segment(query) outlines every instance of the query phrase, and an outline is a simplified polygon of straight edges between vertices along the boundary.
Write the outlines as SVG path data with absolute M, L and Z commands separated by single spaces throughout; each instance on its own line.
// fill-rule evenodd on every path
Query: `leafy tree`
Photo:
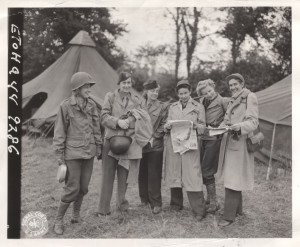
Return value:
M 28 9 L 24 9 L 24 76 L 24 81 L 27 81 L 35 77 L 61 56 L 66 49 L 69 41 L 81 30 L 87 31 L 95 42 L 97 50 L 112 67 L 116 69 L 121 65 L 124 59 L 124 55 L 120 49 L 115 45 L 115 40 L 125 32 L 126 24 L 118 22 L 113 22 L 111 18 L 110 10 L 106 8 L 32 8 Z
M 240 48 L 242 44 L 246 39 L 247 35 L 256 40 L 257 42 L 259 34 L 257 31 L 261 29 L 260 27 L 264 24 L 264 16 L 272 9 L 265 7 L 254 8 L 250 7 L 233 7 L 226 9 L 228 12 L 228 22 L 223 31 L 220 32 L 222 36 L 228 38 L 231 42 L 231 51 L 233 66 L 235 68 L 237 61 L 237 59 L 240 55 Z
M 269 57 L 271 52 L 274 57 L 273 62 L 278 68 L 281 67 L 278 72 L 281 76 L 285 76 L 291 73 L 291 8 L 275 7 L 259 7 L 255 8 L 249 7 L 245 8 L 243 7 L 224 9 L 228 11 L 228 22 L 225 27 L 220 33 L 223 36 L 227 38 L 231 41 L 232 69 L 234 72 L 236 69 L 238 59 L 242 59 L 241 54 L 241 46 L 248 36 L 249 37 L 256 41 L 258 48 L 264 49 L 266 43 L 272 45 L 268 55 Z

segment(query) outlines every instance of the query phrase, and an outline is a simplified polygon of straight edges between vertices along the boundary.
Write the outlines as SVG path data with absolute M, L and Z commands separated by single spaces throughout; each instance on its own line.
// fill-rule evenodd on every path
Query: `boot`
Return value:
M 198 222 L 199 221 L 200 221 L 206 216 L 205 203 L 203 192 L 204 191 L 198 191 L 194 192 L 188 191 L 187 192 L 188 199 L 194 215 Z
M 79 194 L 76 200 L 75 202 L 74 200 L 73 207 L 73 216 L 71 220 L 71 223 L 81 223 L 82 221 L 80 217 L 80 210 L 82 203 L 83 199 L 83 195 L 81 194 Z
M 63 218 L 70 204 L 71 203 L 67 203 L 60 201 L 60 203 L 55 220 L 54 228 L 54 232 L 59 235 L 62 235 L 64 231 L 63 222 Z
M 207 187 L 208 197 L 210 199 L 210 203 L 207 208 L 207 213 L 213 213 L 217 211 L 219 209 L 218 206 L 216 198 L 216 190 L 215 183 L 213 183 L 206 186 Z

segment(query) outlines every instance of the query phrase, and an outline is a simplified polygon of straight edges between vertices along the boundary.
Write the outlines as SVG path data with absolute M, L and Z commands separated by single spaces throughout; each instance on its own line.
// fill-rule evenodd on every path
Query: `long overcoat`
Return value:
M 173 150 L 170 133 L 165 136 L 164 163 L 164 170 L 165 180 L 168 187 L 184 187 L 186 191 L 202 191 L 203 184 L 200 163 L 200 152 L 199 148 L 196 150 L 190 150 L 181 155 L 178 153 L 174 153 Z M 198 132 L 203 132 L 205 127 L 205 114 L 203 105 L 196 101 L 192 99 L 190 99 L 185 107 L 182 111 L 181 102 L 176 102 L 170 105 L 168 116 L 168 120 L 188 120 L 192 121 L 197 126 L 198 134 L 201 134 Z
M 258 126 L 258 102 L 255 94 L 244 88 L 242 91 L 231 97 L 228 106 L 224 119 L 223 124 L 230 125 L 239 123 L 241 127 L 241 134 L 237 140 L 227 133 L 223 136 L 221 144 L 218 168 L 217 177 L 220 178 L 224 177 L 224 187 L 227 188 L 238 191 L 253 190 L 254 182 L 254 154 L 247 151 L 246 138 L 254 133 L 253 132 Z

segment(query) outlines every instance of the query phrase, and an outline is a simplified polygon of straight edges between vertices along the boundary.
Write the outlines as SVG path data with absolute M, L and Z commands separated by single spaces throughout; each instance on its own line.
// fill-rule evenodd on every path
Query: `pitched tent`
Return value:
M 110 91 L 114 91 L 117 87 L 118 76 L 116 72 L 102 57 L 95 49 L 95 44 L 86 31 L 80 31 L 69 43 L 70 47 L 59 59 L 37 77 L 23 85 L 23 120 L 27 119 L 35 121 L 47 121 L 52 123 L 58 111 L 60 103 L 65 99 L 71 96 L 70 78 L 73 74 L 80 71 L 89 73 L 92 77 L 96 84 L 91 89 L 92 94 L 94 95 L 93 99 L 99 104 L 102 104 L 106 93 Z
M 263 90 L 256 93 L 258 99 L 259 109 L 259 115 L 260 129 L 265 134 L 264 148 L 256 156 L 264 161 L 268 160 L 270 166 L 272 160 L 283 161 L 291 161 L 292 153 L 292 81 L 292 76 L 290 75 L 282 80 Z

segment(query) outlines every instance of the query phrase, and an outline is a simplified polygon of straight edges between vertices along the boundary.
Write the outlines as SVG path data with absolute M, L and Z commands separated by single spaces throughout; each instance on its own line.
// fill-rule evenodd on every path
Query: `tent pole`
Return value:
M 273 153 L 274 143 L 276 128 L 276 122 L 274 125 L 272 137 L 271 147 L 270 154 L 269 162 L 268 167 L 267 173 L 266 180 L 269 180 L 270 178 L 270 174 L 272 167 L 272 159 Z

